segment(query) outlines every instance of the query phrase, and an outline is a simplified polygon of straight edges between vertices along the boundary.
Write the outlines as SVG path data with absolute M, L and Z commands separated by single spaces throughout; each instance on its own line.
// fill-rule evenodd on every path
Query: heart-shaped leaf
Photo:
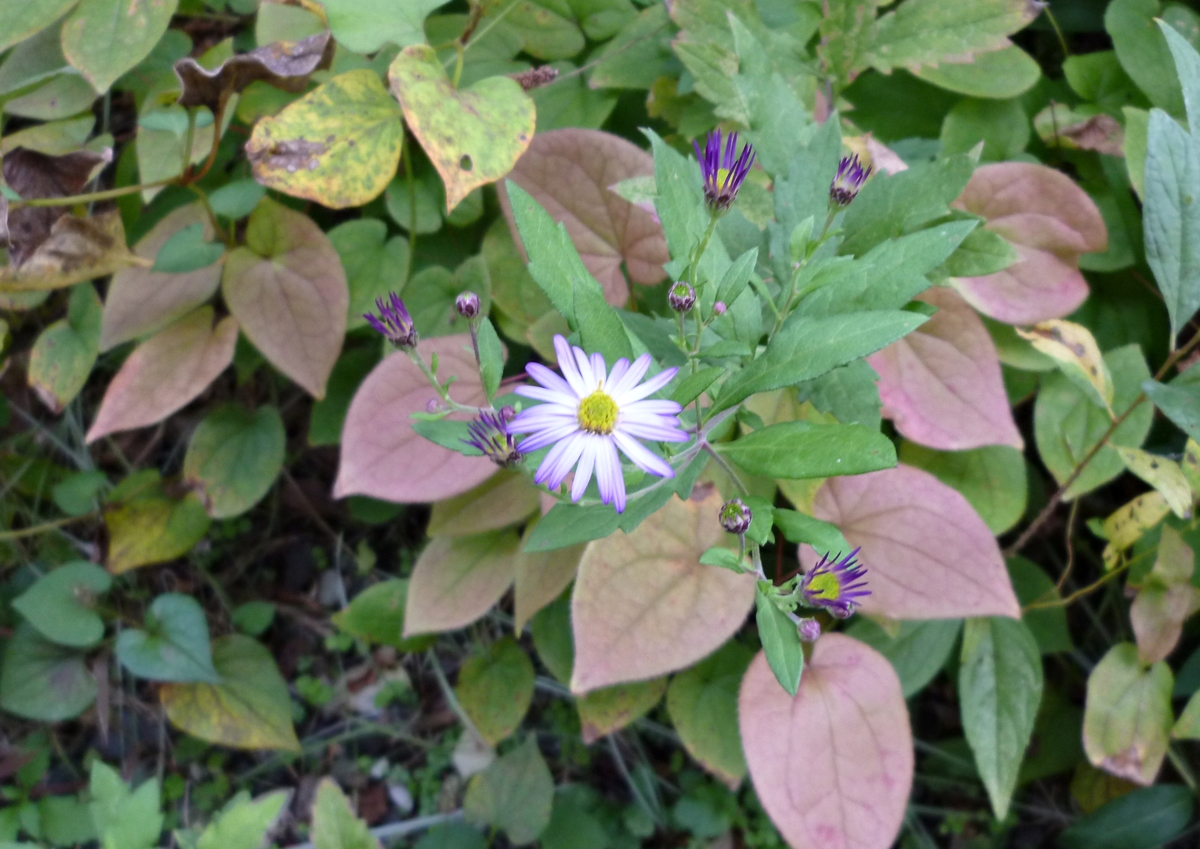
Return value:
M 901 825 L 912 782 L 914 761 L 908 712 L 895 671 L 882 654 L 842 634 L 826 634 L 814 646 L 796 697 L 789 696 L 780 686 L 761 652 L 757 655 L 743 679 L 738 702 L 739 725 L 746 759 L 756 792 L 773 823 L 794 849 L 886 849 L 891 846 Z
M 105 522 L 109 536 L 106 567 L 115 575 L 137 567 L 171 560 L 185 553 L 205 535 L 211 522 L 197 496 L 190 492 L 181 499 L 170 498 L 164 490 L 157 470 L 151 469 L 130 476 L 111 494 L 111 501 L 105 512 Z
M 957 292 L 937 286 L 917 298 L 938 308 L 938 312 L 916 330 L 867 359 L 879 376 L 878 387 L 885 417 L 892 418 L 897 430 L 915 443 L 943 450 L 959 451 L 990 445 L 1009 445 L 1020 450 L 1024 443 L 1012 417 L 995 347 L 981 320 Z
M 227 304 L 248 337 L 272 364 L 318 399 L 324 396 L 326 382 L 340 352 L 345 331 L 349 296 L 345 274 L 334 246 L 316 224 L 306 216 L 265 198 L 251 215 L 246 231 L 246 245 L 229 252 L 221 286 Z
M 9 712 L 39 722 L 53 722 L 72 718 L 82 712 L 96 699 L 97 679 L 87 670 L 84 653 L 47 641 L 30 623 L 21 623 L 7 642 L 0 672 L 0 707 Z
M 384 44 L 391 43 L 403 47 L 425 41 L 424 22 L 430 12 L 445 4 L 446 0 L 324 0 L 323 4 L 331 29 L 339 44 L 354 52 L 367 54 L 376 53 Z
M 147 630 L 131 629 L 122 631 L 116 642 L 116 656 L 129 672 L 144 679 L 159 681 L 218 683 L 221 679 L 213 665 L 208 627 L 202 607 L 190 596 L 168 592 L 157 597 L 150 606 L 146 618 Z
M 461 628 L 483 616 L 506 591 L 512 582 L 519 538 L 514 532 L 506 531 L 463 537 L 434 539 L 422 552 L 415 565 L 408 589 L 404 619 L 404 636 Z
M 252 413 L 235 403 L 217 408 L 208 414 L 192 434 L 184 460 L 184 479 L 200 493 L 210 515 L 216 518 L 229 518 L 243 514 L 265 496 L 281 471 L 284 460 L 286 436 L 283 422 L 277 408 L 267 405 Z
M 400 157 L 403 128 L 395 101 L 388 95 L 376 73 L 368 68 L 341 74 L 275 115 L 259 120 L 245 149 L 256 179 L 263 185 L 334 208 L 360 206 L 381 195 L 396 172 Z
M 413 430 L 409 414 L 426 411 L 426 405 L 438 396 L 420 370 L 406 355 L 394 354 L 385 358 L 366 378 L 352 400 L 342 432 L 340 467 L 334 490 L 335 497 L 362 494 L 401 503 L 435 502 L 467 492 L 494 474 L 498 468 L 484 457 L 467 457 L 427 441 Z M 457 377 L 449 392 L 459 404 L 478 404 L 486 402 L 467 335 L 454 335 L 420 341 L 420 350 L 424 357 L 438 356 L 441 380 Z
M 1078 267 L 1079 254 L 1107 250 L 1108 238 L 1103 219 L 1091 198 L 1066 175 L 1044 165 L 1020 162 L 1004 162 L 976 168 L 966 188 L 953 205 L 987 219 L 986 227 L 1014 244 L 1020 259 L 1005 270 L 982 277 L 951 278 L 954 285 L 972 306 L 994 319 L 1014 324 L 1031 324 L 1068 315 L 1086 299 L 1089 289 Z
M 490 746 L 495 746 L 516 731 L 528 710 L 534 693 L 535 670 L 526 653 L 514 639 L 506 637 L 473 654 L 464 661 L 460 669 L 455 693 L 460 703 L 484 741 Z
M 233 317 L 226 317 L 213 326 L 213 308 L 205 305 L 160 331 L 137 347 L 110 382 L 86 439 L 90 443 L 110 433 L 142 427 L 156 423 L 187 404 L 202 392 L 232 362 L 239 324 Z
M 713 545 L 725 545 L 729 539 L 717 519 L 722 496 L 714 489 L 701 501 L 674 498 L 631 533 L 618 532 L 589 544 L 582 558 L 572 601 L 576 657 L 570 689 L 578 694 L 617 683 L 649 679 L 690 665 L 723 644 L 744 622 L 754 598 L 754 577 L 700 564 L 699 557 Z
M 997 615 L 1018 618 L 1021 612 L 998 546 L 986 524 L 962 495 L 926 472 L 901 464 L 895 468 L 858 476 L 827 479 L 815 497 L 814 516 L 837 525 L 850 544 L 862 548 L 860 559 L 866 567 L 870 595 L 861 600 L 863 611 L 899 619 L 923 619 Z M 805 569 L 814 567 L 818 556 L 805 544 L 799 551 Z
M 655 167 L 651 155 L 624 139 L 603 131 L 572 128 L 539 133 L 513 169 L 510 179 L 537 200 L 556 221 L 563 222 L 587 269 L 602 284 L 607 302 L 621 307 L 628 299 L 628 287 L 622 265 L 635 283 L 654 284 L 665 278 L 662 265 L 670 260 L 660 224 L 654 214 L 633 204 L 609 189 L 619 182 L 637 177 L 652 177 Z M 506 192 L 500 188 L 501 202 L 515 242 L 520 243 Z
M 60 645 L 76 647 L 88 647 L 99 641 L 104 632 L 104 622 L 93 608 L 96 597 L 109 589 L 113 580 L 106 571 L 93 563 L 77 561 L 59 567 L 45 574 L 23 593 L 12 601 L 12 606 L 46 638 Z
M 62 26 L 62 51 L 73 67 L 77 68 L 99 93 L 106 92 L 119 77 L 142 61 L 153 49 L 165 32 L 178 5 L 178 0 L 83 0 Z
M 447 209 L 452 210 L 475 188 L 500 179 L 510 172 L 533 138 L 535 127 L 535 108 L 533 102 L 516 81 L 504 76 L 489 77 L 464 90 L 455 90 L 434 50 L 427 45 L 413 45 L 402 50 L 388 70 L 391 87 L 402 108 L 409 127 L 442 177 L 446 190 Z

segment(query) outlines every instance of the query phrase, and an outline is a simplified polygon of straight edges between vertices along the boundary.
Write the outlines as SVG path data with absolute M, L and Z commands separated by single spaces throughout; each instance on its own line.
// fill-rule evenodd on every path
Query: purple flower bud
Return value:
M 692 309 L 696 300 L 696 294 L 694 288 L 685 281 L 678 281 L 672 285 L 668 295 L 668 302 L 671 308 L 677 312 L 686 313 Z
M 736 199 L 738 192 L 754 161 L 755 155 L 752 145 L 745 144 L 737 156 L 737 132 L 730 133 L 722 150 L 722 132 L 718 128 L 709 133 L 703 154 L 697 141 L 693 143 L 699 161 L 704 182 L 704 193 L 706 201 L 712 211 L 722 213 L 728 210 Z
M 720 509 L 719 515 L 720 523 L 726 531 L 733 534 L 742 535 L 749 529 L 752 521 L 752 513 L 749 507 L 739 499 L 735 498 L 725 503 Z
M 815 567 L 804 575 L 800 585 L 802 598 L 807 606 L 825 608 L 835 617 L 841 619 L 849 618 L 854 612 L 858 599 L 870 594 L 865 580 L 866 568 L 854 560 L 860 549 L 856 549 L 847 556 L 836 561 L 826 554 Z
M 426 412 L 431 413 L 435 413 L 439 411 L 441 405 L 437 399 L 431 399 L 427 401 L 426 408 Z
M 511 468 L 519 464 L 521 456 L 516 447 L 513 436 L 508 432 L 503 410 L 498 413 L 481 412 L 478 418 L 467 426 L 471 438 L 461 441 L 477 449 L 499 466 L 506 468 Z
M 856 153 L 849 157 L 845 157 L 840 161 L 837 173 L 830 186 L 830 197 L 831 203 L 839 207 L 845 207 L 853 201 L 872 172 L 872 167 L 868 166 L 864 169 Z
M 721 301 L 716 301 L 713 306 L 713 311 L 715 315 L 720 316 L 725 314 L 727 307 L 725 303 Z
M 376 298 L 377 315 L 369 312 L 363 315 L 372 328 L 382 335 L 398 348 L 416 348 L 419 337 L 412 319 L 399 295 L 392 291 L 388 299 Z
M 479 315 L 481 305 L 479 296 L 473 292 L 467 291 L 457 296 L 456 301 L 456 308 L 459 315 L 466 319 L 471 320 Z
M 819 622 L 813 618 L 801 618 L 797 626 L 800 638 L 803 642 L 814 642 L 821 636 L 822 630 Z
M 499 410 L 499 415 L 505 423 L 511 422 L 517 415 L 515 408 L 510 405 L 506 405 Z

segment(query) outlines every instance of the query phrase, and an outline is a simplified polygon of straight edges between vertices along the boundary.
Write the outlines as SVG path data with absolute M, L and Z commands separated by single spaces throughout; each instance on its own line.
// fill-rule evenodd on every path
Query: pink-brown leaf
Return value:
M 508 177 L 542 204 L 555 220 L 563 222 L 585 265 L 602 286 L 609 303 L 624 306 L 629 294 L 622 263 L 635 283 L 654 284 L 666 278 L 662 266 L 670 260 L 661 226 L 653 213 L 634 205 L 608 188 L 624 180 L 654 174 L 653 158 L 645 151 L 619 137 L 602 131 L 571 128 L 538 134 Z M 500 199 L 515 241 L 520 246 L 507 196 L 501 185 Z
M 160 329 L 207 301 L 219 288 L 222 266 L 215 263 L 207 267 L 186 273 L 172 274 L 154 271 L 148 267 L 133 267 L 116 272 L 108 288 L 104 307 L 101 335 L 101 350 L 107 350 L 121 343 Z M 140 240 L 133 250 L 136 255 L 153 262 L 159 251 L 172 235 L 192 224 L 203 223 L 205 239 L 213 239 L 214 232 L 201 204 L 196 203 L 172 211 Z
M 789 845 L 798 849 L 886 849 L 893 844 L 902 822 L 912 782 L 914 765 L 911 733 L 907 709 L 897 675 L 888 660 L 873 649 L 845 635 L 834 633 L 823 636 L 814 646 L 794 699 L 780 686 L 760 651 L 744 677 L 739 696 L 739 725 L 750 775 L 763 806 Z
M 109 384 L 96 417 L 85 438 L 88 444 L 109 433 L 143 427 L 158 422 L 184 406 L 199 395 L 232 362 L 238 331 L 237 321 L 229 315 L 213 326 L 214 310 L 205 305 L 160 331 L 139 345 L 130 355 Z
M 458 629 L 482 617 L 506 591 L 513 581 L 519 539 L 513 530 L 465 537 L 439 537 L 431 541 L 422 552 L 414 568 L 407 592 L 403 636 Z
M 571 689 L 578 694 L 618 683 L 648 679 L 689 666 L 721 646 L 743 623 L 754 599 L 755 583 L 753 576 L 699 564 L 700 555 L 711 546 L 725 544 L 728 539 L 718 520 L 721 495 L 714 488 L 702 501 L 673 499 L 631 533 L 620 532 L 589 544 L 581 561 L 571 604 L 576 653 Z
M 966 450 L 989 445 L 1008 445 L 1021 449 L 1024 443 L 1012 417 L 996 350 L 986 327 L 962 297 L 951 289 L 936 286 L 918 298 L 939 308 L 937 313 L 917 330 L 868 358 L 880 376 L 879 387 L 884 416 L 892 418 L 898 431 L 913 442 L 942 450 Z
M 366 378 L 350 404 L 342 435 L 340 469 L 334 491 L 336 498 L 359 493 L 399 503 L 416 503 L 438 501 L 467 492 L 491 476 L 498 468 L 486 458 L 464 456 L 426 440 L 413 430 L 410 413 L 425 411 L 427 404 L 438 396 L 419 369 L 407 356 L 399 353 L 386 357 Z M 430 338 L 419 343 L 423 357 L 439 356 L 439 378 L 458 377 L 449 390 L 456 402 L 471 405 L 486 402 L 467 334 Z
M 827 479 L 815 497 L 814 516 L 837 525 L 850 544 L 861 548 L 860 559 L 868 569 L 867 580 L 871 594 L 863 600 L 862 611 L 898 619 L 924 619 L 998 615 L 1019 618 L 1020 610 L 999 547 L 984 521 L 961 494 L 923 470 L 901 464 L 895 468 L 851 477 Z M 807 570 L 817 562 L 811 547 L 801 546 L 800 557 Z
M 1102 218 L 1092 199 L 1068 177 L 1055 169 L 1032 163 L 1010 162 L 987 165 L 977 169 L 954 206 L 986 218 L 986 226 L 1014 244 L 1020 259 L 1006 270 L 982 277 L 956 278 L 954 284 L 970 304 L 993 318 L 1013 324 L 1030 324 L 1070 314 L 1087 298 L 1088 286 L 1077 266 L 1080 253 L 1105 251 L 1109 240 Z

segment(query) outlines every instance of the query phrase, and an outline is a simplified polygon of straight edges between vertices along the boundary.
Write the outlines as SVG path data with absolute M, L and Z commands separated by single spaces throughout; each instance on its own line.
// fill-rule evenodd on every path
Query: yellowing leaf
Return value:
M 246 231 L 246 244 L 228 253 L 221 288 L 228 306 L 247 336 L 272 364 L 319 400 L 324 396 L 326 383 L 340 352 L 345 331 L 349 294 L 345 274 L 333 244 L 310 218 L 265 198 L 250 216 Z
M 290 699 L 286 685 L 269 651 L 250 637 L 234 634 L 213 641 L 213 663 L 222 679 L 220 684 L 191 683 L 162 685 L 160 694 L 168 719 L 178 728 L 195 737 L 220 745 L 248 749 L 280 749 L 299 752 L 300 746 L 292 725 Z
M 624 727 L 648 713 L 661 699 L 667 688 L 667 677 L 662 677 L 644 681 L 621 684 L 591 691 L 579 697 L 577 705 L 582 727 L 582 739 L 585 744 L 590 744 Z
M 1153 784 L 1166 753 L 1168 737 L 1175 722 L 1170 700 L 1174 676 L 1163 661 L 1146 668 L 1139 659 L 1136 646 L 1126 642 L 1113 646 L 1091 673 L 1088 680 L 1083 733 L 1085 751 L 1092 764 L 1114 775 L 1142 785 Z
M 483 534 L 469 537 L 442 537 L 433 539 L 421 553 L 413 570 L 407 593 L 403 636 L 456 629 L 469 624 L 484 615 L 511 585 L 519 538 L 513 531 Z
M 0 291 L 20 291 L 56 289 L 108 275 L 133 265 L 149 265 L 128 250 L 119 211 L 113 210 L 88 218 L 82 218 L 66 213 L 53 223 L 48 236 L 20 266 L 5 266 L 0 269 Z
M 1193 493 L 1188 481 L 1180 465 L 1167 458 L 1154 455 L 1141 449 L 1114 446 L 1127 468 L 1161 494 L 1173 513 L 1183 519 L 1189 519 L 1192 514 Z
M 1155 564 L 1131 606 L 1130 618 L 1137 642 L 1139 658 L 1146 665 L 1165 659 L 1175 647 L 1180 637 L 1184 621 L 1200 607 L 1200 591 L 1190 584 L 1195 565 L 1194 552 L 1184 542 L 1178 531 L 1169 526 L 1163 526 Z
M 1189 439 L 1185 449 L 1181 465 L 1181 469 L 1195 494 L 1200 495 L 1200 444 L 1194 439 Z
M 1169 512 L 1169 506 L 1161 494 L 1156 491 L 1141 495 L 1124 505 L 1104 520 L 1104 532 L 1108 543 L 1103 552 L 1103 559 L 1106 569 L 1111 569 L 1118 565 L 1122 553 L 1140 539 L 1145 532 L 1163 520 Z
M 1064 374 L 1091 396 L 1096 403 L 1111 412 L 1114 391 L 1111 375 L 1095 340 L 1090 331 L 1085 326 L 1062 320 L 1048 320 L 1037 324 L 1028 330 L 1015 328 L 1017 334 L 1031 343 L 1034 348 L 1056 360 Z
M 371 833 L 366 823 L 356 816 L 348 799 L 333 779 L 325 778 L 319 783 L 313 809 L 312 836 L 316 849 L 380 849 L 381 843 Z
M 132 490 L 127 497 L 115 498 L 119 490 L 114 490 L 114 504 L 105 510 L 105 521 L 109 535 L 107 567 L 115 575 L 142 566 L 171 560 L 187 552 L 207 531 L 210 521 L 200 500 L 191 492 L 179 500 L 170 497 L 163 488 L 157 472 L 153 469 L 139 474 L 146 476 L 144 480 L 137 475 L 127 479 L 122 487 L 129 485 Z
M 618 532 L 589 544 L 581 562 L 572 601 L 576 656 L 571 685 L 572 692 L 581 693 L 618 683 L 648 679 L 691 665 L 724 643 L 743 624 L 754 599 L 754 577 L 699 564 L 700 555 L 713 545 L 726 545 L 728 539 L 717 518 L 722 496 L 713 489 L 703 501 L 672 499 L 631 533 Z
M 570 547 L 538 552 L 527 552 L 523 550 L 518 554 L 515 571 L 514 592 L 514 631 L 519 634 L 534 615 L 555 600 L 575 577 L 586 543 Z M 535 524 L 531 523 L 526 529 L 524 539 L 528 538 Z
M 445 183 L 448 210 L 453 210 L 473 189 L 505 177 L 532 141 L 535 128 L 535 108 L 533 102 L 516 81 L 504 76 L 489 77 L 460 92 L 452 84 L 434 50 L 427 45 L 413 45 L 402 50 L 388 70 L 391 87 L 403 110 L 406 121 Z
M 213 326 L 213 308 L 204 306 L 160 331 L 137 347 L 111 381 L 85 440 L 90 443 L 109 433 L 143 427 L 157 422 L 184 406 L 202 392 L 232 361 L 238 330 L 237 321 L 228 316 Z
M 400 156 L 403 131 L 399 110 L 373 70 L 361 69 L 339 75 L 274 116 L 259 120 L 245 149 L 256 179 L 264 185 L 335 208 L 358 207 L 381 195 L 396 172 Z
M 455 691 L 460 703 L 484 741 L 490 746 L 495 746 L 516 731 L 528 710 L 533 697 L 535 676 L 534 668 L 526 653 L 514 639 L 506 637 L 471 655 L 462 665 Z
M 28 370 L 29 384 L 34 388 L 42 402 L 54 413 L 60 413 L 65 407 L 82 389 L 96 361 L 99 348 L 101 311 L 101 305 L 92 283 L 80 283 L 72 290 L 67 316 L 49 326 L 40 334 L 31 351 Z

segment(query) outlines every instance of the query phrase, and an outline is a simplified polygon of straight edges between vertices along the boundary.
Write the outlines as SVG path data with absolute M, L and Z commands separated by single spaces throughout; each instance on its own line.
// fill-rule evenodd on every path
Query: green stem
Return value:
M 481 408 L 459 404 L 450 397 L 447 387 L 442 384 L 415 348 L 404 349 L 411 360 L 416 363 L 431 385 L 438 393 L 444 403 L 453 411 L 477 415 L 481 412 Z
M 178 178 L 170 178 L 131 186 L 126 186 L 99 191 L 61 197 L 24 199 L 11 202 L 10 209 L 18 209 L 22 207 L 51 207 L 72 205 L 112 199 L 139 192 L 145 189 L 160 187 L 175 183 Z
M 718 465 L 730 478 L 737 488 L 741 495 L 748 495 L 748 490 L 735 471 L 715 449 L 706 441 L 702 443 L 703 449 L 715 460 Z
M 79 516 L 62 518 L 53 520 L 17 530 L 0 531 L 0 541 L 5 541 L 18 539 L 36 535 L 83 520 L 98 517 L 98 511 L 93 511 Z
M 410 200 L 409 239 L 409 249 L 405 275 L 405 284 L 411 276 L 414 263 L 417 242 L 416 221 L 417 214 L 416 207 L 415 186 L 411 150 L 411 141 L 407 133 L 403 137 L 402 150 L 405 172 L 406 185 Z

